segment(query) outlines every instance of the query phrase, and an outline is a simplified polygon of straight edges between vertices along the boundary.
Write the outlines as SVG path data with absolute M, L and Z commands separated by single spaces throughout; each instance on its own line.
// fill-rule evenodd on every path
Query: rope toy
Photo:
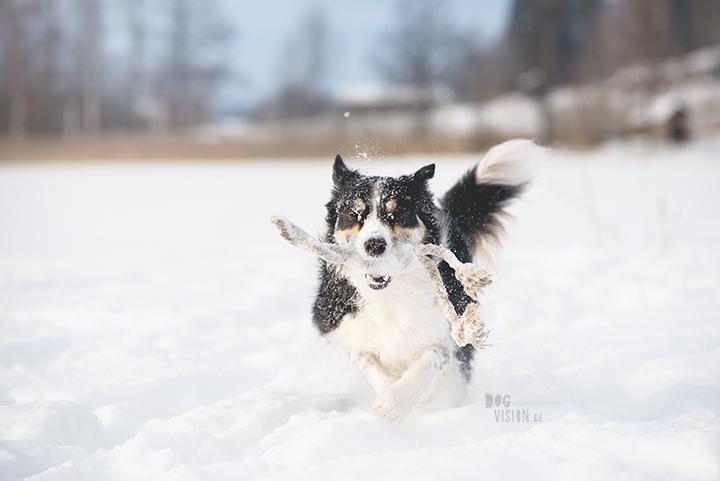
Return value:
M 477 303 L 469 303 L 461 316 L 458 316 L 450 300 L 433 257 L 445 260 L 454 271 L 455 276 L 462 285 L 465 293 L 477 302 L 477 291 L 481 293 L 483 288 L 491 284 L 492 280 L 487 271 L 480 269 L 473 264 L 460 262 L 451 250 L 438 245 L 426 244 L 417 245 L 404 244 L 397 253 L 405 273 L 421 266 L 427 271 L 433 284 L 439 303 L 446 317 L 452 326 L 451 336 L 459 347 L 471 344 L 477 348 L 483 348 L 489 345 L 485 342 L 489 333 L 480 317 Z M 383 261 L 362 258 L 351 244 L 341 246 L 320 241 L 312 237 L 305 231 L 282 216 L 272 216 L 271 221 L 285 240 L 296 247 L 316 255 L 332 264 L 346 265 L 364 272 L 373 272 Z

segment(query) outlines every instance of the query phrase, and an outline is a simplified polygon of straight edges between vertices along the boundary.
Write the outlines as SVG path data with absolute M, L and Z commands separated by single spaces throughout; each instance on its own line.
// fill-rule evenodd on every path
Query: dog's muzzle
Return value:
M 386 288 L 390 283 L 392 279 L 390 276 L 382 276 L 376 277 L 366 273 L 365 278 L 370 288 L 374 290 L 380 290 Z

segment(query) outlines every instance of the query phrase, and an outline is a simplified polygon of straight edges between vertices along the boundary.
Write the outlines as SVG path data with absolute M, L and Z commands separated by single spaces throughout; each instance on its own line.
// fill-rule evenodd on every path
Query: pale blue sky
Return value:
M 380 78 L 372 67 L 371 53 L 377 46 L 381 35 L 393 26 L 396 20 L 395 1 L 388 0 L 222 0 L 227 19 L 237 30 L 238 34 L 233 43 L 232 65 L 243 74 L 247 81 L 243 86 L 230 82 L 222 89 L 221 96 L 223 103 L 246 108 L 268 99 L 277 91 L 282 58 L 287 45 L 305 17 L 312 8 L 324 9 L 328 22 L 330 47 L 328 53 L 327 88 L 332 89 L 341 84 L 365 82 L 381 82 Z M 448 0 L 459 28 L 473 32 L 479 40 L 490 42 L 500 36 L 508 22 L 513 0 Z

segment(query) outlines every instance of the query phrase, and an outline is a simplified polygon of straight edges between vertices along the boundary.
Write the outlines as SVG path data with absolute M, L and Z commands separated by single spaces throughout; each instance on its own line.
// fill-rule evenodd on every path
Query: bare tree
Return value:
M 489 99 L 502 93 L 513 87 L 513 83 L 509 81 L 512 77 L 508 63 L 509 54 L 507 45 L 501 42 L 488 47 L 484 47 L 469 41 L 465 46 L 464 54 L 457 74 L 453 82 L 453 87 L 457 96 L 463 100 L 477 102 Z
M 660 60 L 670 56 L 684 54 L 701 47 L 720 43 L 720 3 L 716 0 L 655 0 L 651 2 L 640 0 L 624 0 L 619 6 L 622 15 L 620 20 L 621 34 L 627 45 L 624 51 L 624 64 L 640 58 L 652 61 Z
M 518 75 L 533 69 L 538 72 L 542 71 L 545 78 L 545 88 L 556 84 L 572 82 L 577 75 L 576 68 L 581 51 L 593 22 L 602 4 L 602 0 L 516 0 L 514 6 L 506 40 L 512 60 L 510 85 L 514 86 Z
M 679 53 L 672 41 L 670 33 L 670 2 L 666 0 L 655 0 L 651 2 L 639 0 L 625 0 L 623 5 L 624 15 L 623 35 L 628 46 L 625 50 L 625 55 L 633 60 L 640 59 L 655 61 L 665 58 L 673 54 Z
M 6 70 L 9 102 L 8 135 L 12 139 L 24 138 L 27 109 L 27 84 L 28 56 L 26 24 L 28 4 L 19 3 L 13 0 L 4 0 L 0 5 L 0 17 L 2 24 L 4 51 L 4 65 Z
M 146 94 L 146 68 L 145 64 L 146 36 L 146 0 L 126 0 L 127 30 L 129 34 L 129 47 L 126 54 L 127 62 L 127 72 L 124 103 L 126 124 L 132 126 L 133 124 L 134 110 L 140 97 Z
M 83 22 L 83 107 L 82 115 L 83 123 L 84 134 L 95 135 L 101 131 L 102 99 L 102 65 L 103 61 L 102 42 L 102 21 L 100 0 L 82 0 Z
M 716 0 L 693 0 L 691 16 L 692 18 L 693 39 L 692 48 L 696 48 L 709 45 L 715 45 L 720 43 L 720 3 Z
M 323 106 L 321 87 L 326 66 L 328 29 L 325 13 L 316 7 L 310 10 L 302 20 L 299 30 L 289 38 L 279 68 L 280 90 L 275 101 L 275 107 L 280 115 L 286 117 L 295 117 L 311 115 L 321 110 Z
M 31 15 L 31 33 L 29 47 L 33 53 L 28 70 L 28 89 L 32 94 L 28 99 L 28 121 L 34 131 L 45 132 L 52 131 L 56 125 L 59 113 L 56 89 L 56 84 L 61 66 L 58 59 L 61 46 L 58 7 L 57 2 L 52 0 L 35 0 L 35 6 Z
M 213 95 L 219 79 L 227 72 L 225 58 L 226 52 L 223 48 L 232 35 L 232 31 L 223 18 L 216 1 L 206 0 L 202 4 L 189 0 L 173 0 L 171 4 L 168 66 L 165 76 L 168 87 L 167 95 L 170 111 L 171 126 L 181 128 L 191 126 L 209 118 Z
M 421 89 L 427 89 L 436 83 L 449 81 L 458 67 L 460 50 L 459 45 L 461 37 L 449 14 L 449 3 L 445 0 L 396 0 L 396 25 L 382 37 L 374 58 L 375 66 L 380 73 L 391 82 L 405 84 Z
M 168 0 L 164 3 L 144 0 L 0 0 L 0 129 L 16 139 L 30 132 L 75 132 L 81 129 L 88 135 L 98 134 L 104 128 L 126 128 L 130 126 L 158 126 L 168 110 L 172 113 L 173 127 L 193 125 L 209 116 L 217 83 L 224 71 L 227 52 L 223 47 L 231 32 L 218 8 L 219 0 Z M 147 100 L 143 114 L 136 113 L 133 108 L 143 96 Z M 113 75 L 104 79 L 103 66 L 111 63 Z
M 190 86 L 191 57 L 189 52 L 190 32 L 190 6 L 188 0 L 174 0 L 171 5 L 171 32 L 169 41 L 168 96 L 171 112 L 171 118 L 174 125 L 182 127 L 190 125 L 191 121 L 190 115 L 191 109 Z

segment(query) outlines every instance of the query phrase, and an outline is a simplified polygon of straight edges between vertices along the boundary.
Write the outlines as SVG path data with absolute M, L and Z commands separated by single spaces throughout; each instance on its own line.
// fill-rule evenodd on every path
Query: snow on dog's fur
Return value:
M 470 376 L 474 347 L 469 344 L 459 348 L 450 337 L 450 326 L 439 304 L 428 272 L 419 266 L 407 272 L 407 246 L 436 243 L 450 249 L 461 262 L 471 262 L 474 255 L 486 255 L 489 246 L 498 243 L 508 203 L 522 194 L 545 150 L 527 140 L 513 140 L 494 147 L 444 195 L 437 207 L 427 185 L 436 170 L 434 164 L 423 167 L 411 175 L 392 177 L 367 176 L 347 167 L 340 156 L 336 157 L 333 169 L 334 190 L 327 206 L 325 242 L 350 247 L 366 260 L 367 272 L 350 265 L 320 261 L 320 283 L 313 309 L 313 321 L 319 332 L 361 369 L 378 395 L 369 409 L 391 420 L 402 420 L 416 406 L 450 406 L 461 401 Z M 440 261 L 438 268 L 450 300 L 459 316 L 474 299 L 466 294 L 447 262 Z

